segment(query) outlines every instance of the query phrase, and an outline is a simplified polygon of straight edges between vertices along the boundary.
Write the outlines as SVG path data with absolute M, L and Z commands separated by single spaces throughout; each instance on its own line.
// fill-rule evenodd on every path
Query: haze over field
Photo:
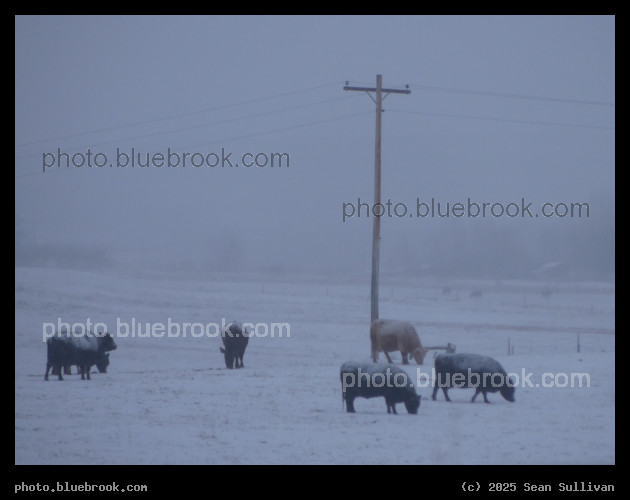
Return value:
M 609 16 L 17 16 L 16 21 L 16 256 L 18 263 L 94 267 L 337 273 L 369 273 L 372 216 L 366 206 L 344 221 L 344 204 L 373 203 L 374 105 L 366 93 L 343 91 L 344 84 L 374 87 L 376 74 L 382 74 L 384 88 L 410 87 L 411 95 L 389 95 L 383 103 L 382 200 L 391 202 L 390 214 L 382 219 L 381 264 L 384 273 L 464 277 L 530 278 L 548 263 L 562 264 L 561 277 L 610 279 L 614 272 L 614 186 L 615 18 Z M 157 155 L 189 153 L 187 167 L 108 167 L 132 155 L 143 163 Z M 419 202 L 461 205 L 466 207 L 461 217 L 417 217 Z M 499 204 L 485 217 L 469 217 L 468 204 Z M 285 166 L 243 167 L 244 162 L 264 164 L 277 152 Z M 580 216 L 562 215 L 576 203 L 583 207 Z M 550 218 L 542 216 L 542 204 L 549 203 Z

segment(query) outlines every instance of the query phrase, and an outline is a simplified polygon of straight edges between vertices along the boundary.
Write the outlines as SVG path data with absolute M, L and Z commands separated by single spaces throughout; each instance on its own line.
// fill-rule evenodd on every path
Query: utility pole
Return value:
M 362 91 L 367 93 L 376 105 L 375 161 L 374 190 L 374 202 L 372 210 L 373 216 L 372 266 L 371 289 L 371 322 L 379 318 L 378 305 L 379 269 L 380 247 L 380 218 L 383 214 L 384 208 L 381 202 L 381 125 L 382 103 L 383 99 L 390 93 L 403 94 L 411 94 L 407 84 L 406 89 L 382 89 L 382 75 L 376 74 L 376 88 L 348 86 L 348 81 L 342 89 L 350 91 Z M 379 216 L 374 214 L 374 210 L 377 205 L 381 211 Z M 372 97 L 371 92 L 375 93 L 376 98 Z

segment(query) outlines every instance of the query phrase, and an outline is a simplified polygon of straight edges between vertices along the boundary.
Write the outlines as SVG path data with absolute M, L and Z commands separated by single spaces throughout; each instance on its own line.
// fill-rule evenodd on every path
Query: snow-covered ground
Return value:
M 179 276 L 156 273 L 115 273 L 36 268 L 15 268 L 15 464 L 615 464 L 615 388 L 614 285 L 610 283 L 561 283 L 412 280 L 381 280 L 379 315 L 414 322 L 425 346 L 457 345 L 457 352 L 474 352 L 494 356 L 508 371 L 527 378 L 516 389 L 516 403 L 505 402 L 498 393 L 489 395 L 489 405 L 480 397 L 471 405 L 472 389 L 450 389 L 451 404 L 441 394 L 432 402 L 430 386 L 417 388 L 422 397 L 419 415 L 409 415 L 400 403 L 397 416 L 387 414 L 383 398 L 355 400 L 356 414 L 347 414 L 342 407 L 339 367 L 346 360 L 369 361 L 369 276 L 352 279 L 313 277 L 212 274 Z M 94 374 L 89 382 L 75 374 L 45 382 L 46 346 L 42 339 L 45 323 L 85 323 L 104 323 L 117 342 L 107 374 Z M 214 327 L 188 326 L 187 335 L 141 337 L 148 326 L 196 324 L 221 324 L 223 319 L 258 324 L 258 333 L 249 342 L 242 370 L 226 370 Z M 407 372 L 424 384 L 434 364 L 431 352 L 422 366 L 406 365 Z M 590 386 L 571 387 L 571 374 L 588 374 Z M 288 330 L 271 332 L 271 323 L 288 323 Z M 471 290 L 482 290 L 481 297 L 471 297 Z M 393 362 L 400 362 L 400 353 L 392 353 Z M 508 357 L 508 341 L 514 353 Z

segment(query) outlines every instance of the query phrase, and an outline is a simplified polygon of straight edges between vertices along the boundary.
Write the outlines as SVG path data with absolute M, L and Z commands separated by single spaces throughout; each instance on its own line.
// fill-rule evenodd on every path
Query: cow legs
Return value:
M 408 353 L 403 351 L 401 351 L 402 359 L 402 364 L 405 365 L 409 364 L 408 357 Z
M 386 351 L 384 351 L 384 353 L 389 363 L 392 363 L 392 361 L 390 357 L 388 352 Z
M 432 395 L 432 398 L 435 402 L 437 394 L 437 393 L 440 387 L 436 382 L 436 386 L 435 384 Z M 442 390 L 444 394 L 446 401 L 451 401 L 449 397 L 447 392 L 448 388 L 446 387 L 442 387 Z
M 59 365 L 53 365 L 49 363 L 47 363 L 46 371 L 45 376 L 45 380 L 48 380 L 48 374 L 51 367 L 53 371 L 53 375 L 56 374 L 58 375 L 58 380 L 63 380 L 62 373 L 62 367 Z
M 447 393 L 448 389 L 447 387 L 442 387 L 442 390 L 445 396 L 446 401 L 451 401 Z
M 476 390 L 476 391 L 472 398 L 471 402 L 474 402 L 476 398 L 479 393 L 482 393 L 484 398 L 484 402 L 489 404 L 490 403 L 487 397 L 487 391 L 483 389 L 480 387 L 479 386 Z
M 353 404 L 354 400 L 354 396 L 350 395 L 346 392 L 345 400 L 346 402 L 346 409 L 348 413 L 355 413 L 354 405 Z
M 386 398 L 387 411 L 388 415 L 390 413 L 397 414 L 395 403 L 390 401 Z
M 63 373 L 64 375 L 68 375 L 72 374 L 71 365 L 63 365 Z M 52 373 L 52 375 L 57 375 L 57 371 L 56 367 L 53 366 Z

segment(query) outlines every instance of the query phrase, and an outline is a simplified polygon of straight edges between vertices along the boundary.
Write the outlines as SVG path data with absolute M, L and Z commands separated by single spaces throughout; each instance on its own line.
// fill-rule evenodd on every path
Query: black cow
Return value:
M 118 348 L 110 334 L 97 334 L 90 332 L 79 335 L 75 333 L 71 335 L 66 329 L 47 339 L 47 360 L 45 380 L 48 380 L 48 374 L 51 367 L 58 376 L 58 380 L 63 380 L 62 373 L 62 368 L 66 366 L 77 365 L 83 381 L 86 377 L 90 381 L 90 367 L 96 364 L 102 363 L 104 353 Z
M 340 376 L 342 387 L 342 401 L 345 400 L 347 412 L 354 413 L 354 398 L 359 397 L 367 398 L 384 397 L 387 407 L 387 413 L 397 414 L 395 404 L 403 402 L 409 414 L 417 414 L 421 398 L 417 393 L 406 372 L 392 364 L 376 363 L 344 362 L 340 369 Z
M 246 328 L 239 322 L 233 321 L 222 330 L 222 340 L 225 347 L 226 348 L 220 347 L 220 350 L 224 355 L 226 367 L 229 369 L 237 368 L 236 369 L 244 367 L 243 358 L 249 339 L 250 335 Z
M 447 391 L 450 387 L 469 388 L 477 389 L 470 402 L 474 402 L 478 394 L 482 392 L 485 402 L 489 404 L 487 393 L 499 392 L 507 401 L 514 402 L 515 383 L 513 377 L 509 378 L 501 365 L 491 357 L 477 354 L 463 353 L 455 354 L 439 354 L 435 359 L 435 382 L 432 399 L 436 400 L 438 389 L 442 388 L 446 400 L 450 401 Z
M 104 353 L 100 353 L 100 356 L 96 363 L 95 363 L 99 373 L 107 373 L 107 368 L 110 363 L 109 356 L 109 352 Z M 63 368 L 63 374 L 68 375 L 72 374 L 71 365 L 64 365 Z M 56 368 L 53 365 L 51 375 L 58 375 Z M 77 373 L 80 373 L 80 368 L 77 364 Z

